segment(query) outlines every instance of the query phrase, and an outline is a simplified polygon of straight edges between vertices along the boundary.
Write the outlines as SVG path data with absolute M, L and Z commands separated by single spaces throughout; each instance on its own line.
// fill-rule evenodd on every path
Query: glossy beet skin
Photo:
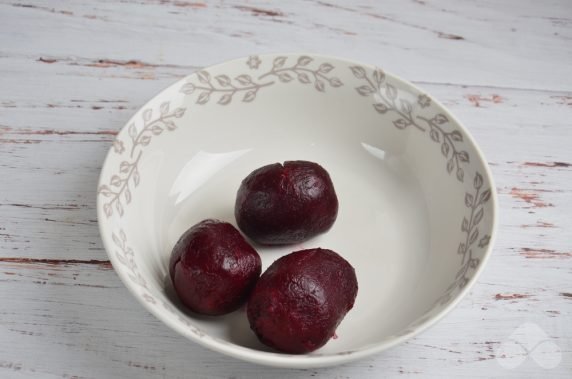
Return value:
M 250 326 L 262 343 L 285 353 L 298 354 L 311 352 L 323 346 L 334 334 L 336 329 L 346 314 L 353 306 L 357 294 L 358 286 L 354 268 L 344 259 L 333 251 L 319 248 L 294 252 L 275 261 L 261 276 L 249 299 L 247 306 L 247 314 Z
M 175 246 L 172 253 L 169 267 L 169 271 L 176 293 L 184 304 L 194 312 L 206 315 L 220 315 L 231 312 L 239 307 L 245 302 L 261 273 L 261 260 L 258 254 L 234 226 L 226 222 L 215 220 L 204 220 L 194 226 L 184 233 Z
M 283 164 L 276 163 L 262 167 L 254 171 L 243 180 L 238 191 L 235 206 L 235 215 L 238 226 L 243 232 L 255 242 L 266 245 L 279 245 L 299 243 L 326 231 L 332 226 L 336 219 L 338 210 L 338 200 L 330 177 L 326 170 L 316 163 L 305 161 L 288 161 Z

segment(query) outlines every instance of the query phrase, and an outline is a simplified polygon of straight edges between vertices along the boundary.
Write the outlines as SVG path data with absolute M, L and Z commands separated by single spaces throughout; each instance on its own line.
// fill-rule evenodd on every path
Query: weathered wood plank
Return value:
M 31 57 L 43 56 L 47 59 L 77 59 L 84 64 L 104 60 L 134 61 L 152 65 L 206 65 L 255 52 L 286 51 L 312 51 L 345 56 L 379 64 L 410 79 L 469 84 L 510 86 L 525 88 L 572 90 L 572 80 L 565 75 L 572 55 L 570 25 L 572 17 L 567 0 L 552 1 L 541 8 L 533 1 L 506 1 L 501 5 L 484 0 L 459 2 L 448 0 L 403 3 L 399 1 L 386 2 L 382 5 L 367 2 L 342 5 L 326 1 L 294 1 L 273 5 L 261 1 L 244 3 L 240 1 L 189 6 L 192 2 L 170 1 L 126 1 L 118 5 L 111 2 L 18 2 L 1 4 L 0 45 L 5 56 L 20 55 Z M 23 24 L 36 25 L 18 34 Z M 108 43 L 119 38 L 121 43 Z

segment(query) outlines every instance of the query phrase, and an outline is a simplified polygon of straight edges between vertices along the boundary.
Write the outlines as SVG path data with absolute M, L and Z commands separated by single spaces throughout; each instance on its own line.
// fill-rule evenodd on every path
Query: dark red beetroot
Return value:
M 251 295 L 247 305 L 247 315 L 251 328 L 263 343 L 282 352 L 298 354 L 311 352 L 323 346 L 334 334 L 337 327 L 348 311 L 352 308 L 357 294 L 358 286 L 354 269 L 348 262 L 336 253 L 330 250 L 318 248 L 294 252 L 277 260 L 263 273 Z
M 288 161 L 283 164 L 276 163 L 262 167 L 254 171 L 243 180 L 237 194 L 235 206 L 235 215 L 238 226 L 248 237 L 259 243 L 269 245 L 278 245 L 299 243 L 328 230 L 336 220 L 338 209 L 338 202 L 333 184 L 327 171 L 316 163 L 305 161 Z
M 208 315 L 220 315 L 233 311 L 245 302 L 261 273 L 261 260 L 258 254 L 243 237 L 237 229 L 229 223 L 216 220 L 204 220 L 194 226 L 184 233 L 175 246 L 172 253 L 169 268 L 170 276 L 179 297 L 188 308 L 197 313 Z

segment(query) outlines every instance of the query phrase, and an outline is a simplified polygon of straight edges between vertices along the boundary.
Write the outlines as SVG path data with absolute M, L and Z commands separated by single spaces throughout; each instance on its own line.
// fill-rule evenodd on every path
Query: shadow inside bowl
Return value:
M 164 279 L 164 287 L 165 295 L 169 302 L 189 320 L 192 324 L 205 331 L 212 336 L 229 342 L 237 345 L 259 351 L 273 352 L 273 350 L 260 342 L 254 333 L 250 328 L 246 313 L 246 305 L 241 306 L 239 309 L 228 314 L 220 316 L 213 316 L 201 315 L 191 311 L 181 302 L 175 291 L 169 276 L 167 274 Z

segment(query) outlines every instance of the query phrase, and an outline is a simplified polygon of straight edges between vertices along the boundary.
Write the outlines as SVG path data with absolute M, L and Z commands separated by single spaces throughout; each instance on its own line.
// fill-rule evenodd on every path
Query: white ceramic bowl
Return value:
M 304 368 L 339 364 L 374 354 L 410 338 L 434 323 L 457 304 L 477 278 L 489 255 L 495 233 L 496 197 L 491 174 L 483 156 L 465 128 L 435 99 L 407 82 L 369 65 L 324 56 L 287 54 L 255 56 L 223 63 L 189 75 L 157 95 L 133 116 L 117 136 L 103 166 L 98 191 L 98 217 L 102 238 L 113 266 L 129 290 L 151 313 L 182 335 L 209 348 L 248 361 L 275 366 Z M 302 248 L 321 247 L 336 250 L 355 267 L 360 289 L 355 303 L 337 330 L 337 337 L 312 354 L 291 355 L 272 352 L 261 344 L 249 328 L 244 308 L 224 317 L 201 317 L 188 312 L 177 300 L 169 280 L 167 267 L 172 247 L 186 229 L 205 218 L 217 218 L 235 224 L 233 209 L 236 193 L 242 179 L 259 166 L 287 160 L 308 160 L 318 162 L 330 172 L 340 203 L 338 219 L 330 231 L 301 245 L 276 248 L 256 247 L 262 258 L 263 270 L 280 256 Z

